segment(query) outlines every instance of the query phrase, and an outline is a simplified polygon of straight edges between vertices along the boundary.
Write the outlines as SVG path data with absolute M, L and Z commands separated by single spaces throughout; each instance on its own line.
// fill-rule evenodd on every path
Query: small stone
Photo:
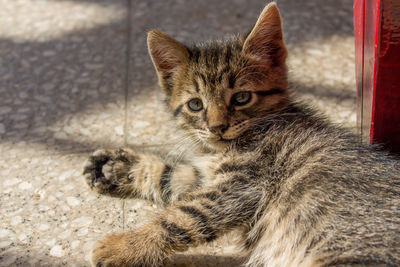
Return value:
M 11 232 L 9 230 L 5 229 L 0 229 L 0 238 L 5 238 L 10 236 Z
M 14 114 L 10 116 L 11 119 L 17 121 L 21 121 L 26 119 L 29 117 L 25 114 L 20 114 L 16 113 L 18 114 Z
M 72 176 L 74 171 L 73 170 L 69 170 L 71 171 L 64 172 L 57 178 L 61 181 L 65 181 L 64 180 L 71 177 Z
M 46 245 L 51 247 L 55 245 L 56 243 L 56 239 L 54 238 L 50 240 L 45 243 Z
M 56 52 L 51 50 L 48 50 L 43 52 L 43 56 L 48 57 L 56 55 Z
M 75 128 L 74 128 L 70 126 L 65 126 L 63 129 L 66 133 L 71 135 L 74 134 L 75 130 L 76 132 Z
M 18 239 L 22 242 L 26 241 L 27 239 L 27 237 L 25 233 L 21 233 L 18 237 Z
M 28 182 L 21 182 L 23 183 L 19 184 L 18 188 L 22 190 L 27 190 L 32 188 L 32 184 Z
M 357 115 L 354 113 L 350 115 L 349 120 L 349 121 L 353 123 L 356 122 L 357 118 Z
M 83 216 L 83 217 L 78 218 L 72 221 L 71 225 L 74 227 L 82 227 L 87 226 L 91 224 L 93 220 L 93 218 L 87 216 Z
M 76 185 L 70 184 L 64 187 L 65 192 L 66 191 L 70 191 L 75 189 L 77 187 L 75 186 Z
M 88 234 L 88 228 L 83 228 L 81 229 L 77 232 L 78 237 L 79 236 L 84 236 Z
M 100 69 L 103 68 L 104 65 L 100 63 L 97 64 L 93 63 L 89 63 L 85 64 L 85 67 L 90 70 Z
M 50 210 L 50 207 L 46 205 L 39 205 L 39 210 L 42 211 L 46 211 Z
M 79 131 L 82 135 L 86 136 L 90 136 L 91 134 L 91 133 L 88 129 L 84 128 L 80 128 Z
M 0 115 L 3 115 L 8 113 L 13 109 L 10 107 L 0 107 Z
M 6 186 L 6 187 L 15 185 L 21 182 L 21 180 L 17 178 L 12 178 L 14 179 L 9 179 L 3 182 L 3 185 Z
M 41 224 L 38 229 L 41 231 L 45 231 L 49 229 L 51 227 L 47 224 Z
M 5 258 L 3 258 L 1 264 L 2 262 L 2 266 L 12 266 L 12 264 L 16 261 L 17 257 L 16 255 L 10 255 Z
M 33 199 L 36 200 L 40 200 L 41 199 L 41 195 L 36 193 L 35 192 L 32 196 Z
M 4 124 L 0 123 L 0 134 L 4 134 L 6 132 Z
M 1 170 L 0 172 L 0 176 L 5 177 L 6 177 L 10 174 L 10 170 L 8 169 L 4 170 Z
M 36 195 L 35 198 L 39 198 L 37 199 L 44 198 L 46 196 L 47 192 L 45 190 L 41 189 L 37 190 L 35 190 L 34 194 Z
M 67 197 L 67 202 L 69 206 L 77 206 L 81 204 L 81 203 L 77 198 L 73 197 Z
M 0 248 L 4 248 L 9 247 L 9 245 L 13 242 L 9 241 L 4 241 L 0 242 Z
M 55 138 L 58 139 L 67 139 L 67 135 L 63 132 L 55 132 L 54 135 Z
M 18 123 L 14 125 L 14 128 L 17 129 L 24 129 L 28 128 L 28 124 L 26 123 Z M 16 132 L 13 134 L 17 135 L 20 131 Z
M 142 209 L 143 205 L 144 205 L 143 202 L 139 201 L 137 202 L 132 206 L 130 208 L 133 210 L 138 210 Z
M 43 126 L 41 127 L 40 127 L 33 129 L 32 133 L 42 134 L 46 132 L 47 128 Z
M 103 112 L 102 111 L 99 115 L 98 113 L 98 118 L 102 120 L 104 120 L 110 117 L 111 115 L 111 114 Z
M 306 50 L 306 53 L 310 54 L 314 56 L 320 56 L 324 54 L 321 50 L 312 48 L 310 48 Z
M 136 121 L 134 124 L 135 128 L 144 128 L 150 125 L 150 123 L 146 121 Z
M 28 94 L 25 92 L 20 92 L 19 95 L 20 98 L 24 98 L 23 99 L 28 97 Z M 23 109 L 18 109 L 18 112 L 20 112 L 22 111 L 21 110 L 25 110 L 27 108 L 21 108 Z M 23 111 L 22 112 L 26 112 L 27 111 Z
M 69 228 L 68 230 L 65 231 L 60 234 L 59 235 L 58 237 L 62 239 L 65 239 L 71 236 L 72 232 Z
M 16 216 L 12 218 L 11 221 L 11 225 L 15 226 L 21 223 L 22 221 L 22 217 L 20 216 Z
M 36 95 L 35 94 L 34 99 L 40 101 L 38 102 L 47 103 L 51 103 L 52 101 L 53 100 L 49 97 L 40 95 Z
M 71 248 L 74 249 L 78 247 L 80 242 L 79 240 L 76 240 L 71 243 Z
M 62 211 L 67 212 L 71 210 L 67 205 L 62 205 L 61 207 Z
M 63 246 L 58 245 L 53 247 L 52 247 L 50 251 L 50 255 L 56 257 L 60 257 L 64 256 L 65 253 L 63 248 L 61 247 Z
M 117 126 L 116 128 L 115 126 L 115 131 L 117 135 L 123 135 L 123 126 Z
M 13 212 L 8 213 L 8 216 L 11 217 L 15 216 L 23 211 L 23 208 L 21 208 Z

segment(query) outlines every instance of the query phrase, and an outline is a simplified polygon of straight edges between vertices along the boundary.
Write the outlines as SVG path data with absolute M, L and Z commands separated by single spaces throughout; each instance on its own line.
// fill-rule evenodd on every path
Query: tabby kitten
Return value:
M 173 118 L 186 134 L 200 143 L 197 148 L 191 147 L 193 156 L 183 162 L 173 165 L 155 155 L 138 153 L 128 149 L 98 150 L 90 158 L 84 170 L 87 183 L 94 191 L 112 196 L 141 198 L 165 205 L 165 211 L 157 215 L 153 221 L 135 231 L 108 235 L 96 244 L 92 252 L 92 266 L 158 266 L 174 252 L 186 250 L 190 247 L 209 242 L 234 229 L 242 230 L 242 248 L 248 252 L 247 266 L 400 266 L 400 169 L 398 161 L 357 142 L 357 137 L 319 117 L 309 108 L 293 100 L 288 88 L 285 63 L 286 51 L 282 33 L 281 19 L 276 4 L 272 3 L 265 7 L 253 29 L 247 36 L 187 47 L 161 32 L 154 30 L 148 33 L 148 48 Z

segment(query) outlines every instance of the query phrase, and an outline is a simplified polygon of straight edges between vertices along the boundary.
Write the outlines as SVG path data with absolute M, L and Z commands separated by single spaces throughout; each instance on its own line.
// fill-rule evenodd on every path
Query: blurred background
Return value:
M 0 266 L 88 266 L 88 254 L 94 242 L 109 232 L 131 229 L 144 222 L 157 207 L 144 201 L 111 199 L 89 192 L 81 176 L 83 162 L 92 151 L 101 147 L 140 146 L 168 150 L 175 141 L 173 128 L 167 121 L 160 101 L 162 97 L 146 47 L 146 32 L 154 28 L 162 30 L 183 43 L 191 43 L 238 33 L 247 33 L 268 1 L 254 0 L 210 1 L 180 0 L 172 1 L 136 0 L 0 0 L 0 239 Z M 290 79 L 299 97 L 319 108 L 333 121 L 354 128 L 356 123 L 354 67 L 353 0 L 277 0 L 283 18 L 285 37 L 289 52 L 288 65 Z M 203 247 L 189 251 L 180 264 L 188 266 L 238 266 L 237 250 L 230 238 L 224 238 L 209 247 Z

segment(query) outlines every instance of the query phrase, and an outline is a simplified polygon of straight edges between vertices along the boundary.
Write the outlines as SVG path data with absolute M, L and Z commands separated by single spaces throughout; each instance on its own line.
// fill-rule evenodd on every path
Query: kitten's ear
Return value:
M 276 3 L 273 2 L 268 4 L 261 13 L 255 25 L 247 37 L 243 46 L 243 51 L 258 60 L 269 61 L 273 64 L 279 65 L 284 63 L 287 51 L 283 39 L 283 35 L 281 17 L 278 9 Z
M 189 53 L 185 47 L 181 44 L 166 34 L 161 32 L 157 30 L 151 30 L 148 34 L 147 38 L 148 50 L 158 75 L 160 84 L 164 89 L 168 91 L 168 86 L 172 85 L 169 80 L 180 65 L 187 63 L 189 59 Z

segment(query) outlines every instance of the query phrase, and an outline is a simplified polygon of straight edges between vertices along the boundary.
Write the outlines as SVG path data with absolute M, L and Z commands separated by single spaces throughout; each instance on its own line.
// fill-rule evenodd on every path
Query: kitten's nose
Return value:
M 214 126 L 210 126 L 209 129 L 212 133 L 221 137 L 228 128 L 230 126 L 227 124 L 219 124 L 221 125 Z

